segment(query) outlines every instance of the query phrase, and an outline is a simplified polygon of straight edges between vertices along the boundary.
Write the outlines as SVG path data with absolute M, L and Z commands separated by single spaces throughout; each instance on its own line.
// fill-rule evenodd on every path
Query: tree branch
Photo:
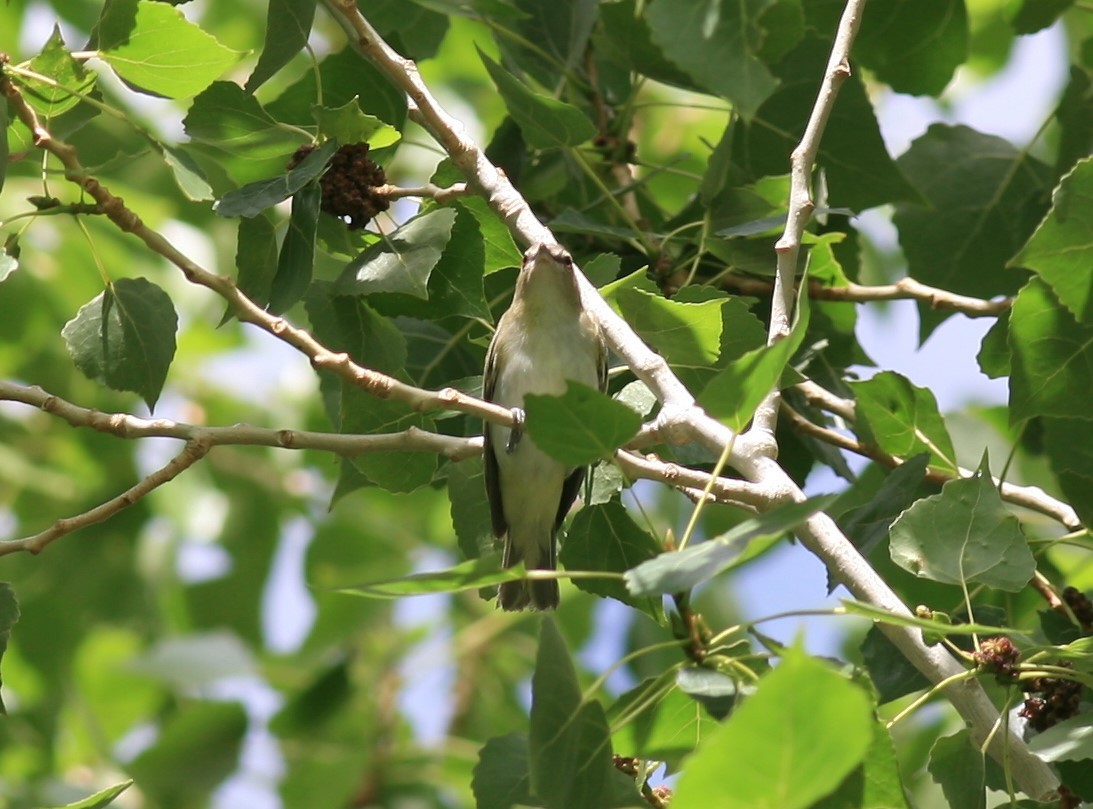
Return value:
M 35 535 L 15 540 L 0 541 L 0 557 L 22 551 L 36 555 L 52 542 L 83 527 L 102 522 L 136 503 L 153 490 L 172 480 L 204 457 L 210 449 L 209 445 L 197 440 L 187 441 L 182 451 L 164 466 L 146 477 L 125 492 L 79 515 L 56 520 L 51 527 Z
M 1057 521 L 1070 530 L 1081 529 L 1080 519 L 1071 506 L 1050 496 L 1039 487 L 1017 485 L 991 477 L 1003 500 L 1045 515 Z M 783 405 L 786 417 L 795 430 L 816 439 L 875 461 L 890 468 L 894 468 L 902 464 L 905 460 L 889 454 L 874 445 L 864 444 L 858 440 L 812 422 L 790 407 Z M 853 401 L 839 399 L 810 381 L 797 386 L 810 402 L 851 422 L 855 420 Z M 960 466 L 957 476 L 931 469 L 926 472 L 926 480 L 939 485 L 959 477 L 972 477 L 976 472 Z
M 56 157 L 65 166 L 65 178 L 79 186 L 94 199 L 101 210 L 118 228 L 141 239 L 149 249 L 165 258 L 178 268 L 190 282 L 207 288 L 225 299 L 239 320 L 255 325 L 295 348 L 309 358 L 314 368 L 327 370 L 376 397 L 401 401 L 414 411 L 445 410 L 467 413 L 498 424 L 513 425 L 511 410 L 473 397 L 451 388 L 431 391 L 406 384 L 390 376 L 356 364 L 347 354 L 332 352 L 305 330 L 294 326 L 286 319 L 267 312 L 241 292 L 232 278 L 215 274 L 198 265 L 158 232 L 144 224 L 139 217 L 84 168 L 74 147 L 54 137 L 40 122 L 35 111 L 26 102 L 18 88 L 6 75 L 0 74 L 0 90 L 15 111 L 18 118 L 31 130 L 36 145 Z
M 804 500 L 806 496 L 772 458 L 777 448 L 773 438 L 776 405 L 756 417 L 764 425 L 736 438 L 728 428 L 706 415 L 660 356 L 651 351 L 609 306 L 581 273 L 577 273 L 583 304 L 602 327 L 609 346 L 654 393 L 663 404 L 655 426 L 668 441 L 683 442 L 691 438 L 717 454 L 734 440 L 730 463 L 761 488 L 760 509 L 765 510 L 784 502 Z M 483 195 L 521 243 L 557 242 L 509 181 L 466 134 L 463 126 L 443 110 L 421 79 L 415 64 L 393 52 L 361 14 L 355 0 L 323 0 L 324 5 L 348 34 L 352 46 L 407 95 L 413 117 L 440 143 L 472 189 Z M 838 86 L 848 74 L 847 53 L 859 22 L 864 0 L 848 0 L 828 69 L 802 144 L 794 154 L 791 207 L 785 236 L 779 242 L 780 288 L 774 297 L 782 299 L 771 336 L 788 332 L 790 296 L 800 237 L 812 208 L 808 187 L 815 152 Z M 947 696 L 981 743 L 991 737 L 990 752 L 997 760 L 1011 767 L 1017 784 L 1029 795 L 1042 801 L 1054 793 L 1059 782 L 1049 767 L 1033 755 L 1015 732 L 995 733 L 1001 716 L 977 682 L 972 682 L 947 690 Z M 912 614 L 828 517 L 819 513 L 797 531 L 807 548 L 824 560 L 856 597 L 901 616 Z M 918 631 L 881 623 L 880 627 L 909 661 L 933 682 L 940 682 L 960 670 L 960 665 L 940 649 L 925 646 Z
M 850 75 L 849 53 L 861 21 L 865 0 L 847 0 L 817 97 L 800 142 L 791 154 L 790 169 L 791 179 L 786 226 L 783 234 L 775 244 L 777 263 L 772 300 L 768 343 L 773 343 L 789 335 L 794 301 L 794 282 L 802 236 L 815 208 L 811 195 L 811 180 L 820 143 L 841 86 Z M 780 397 L 775 389 L 760 405 L 756 412 L 751 430 L 767 436 L 773 442 Z
M 927 285 L 908 276 L 893 284 L 875 286 L 850 283 L 845 286 L 826 286 L 816 281 L 809 280 L 808 296 L 813 299 L 840 302 L 862 303 L 901 300 L 914 300 L 928 305 L 934 309 L 961 313 L 969 317 L 997 317 L 1010 309 L 1013 300 L 1008 298 L 987 300 L 965 296 Z M 721 284 L 743 294 L 754 295 L 772 294 L 774 284 L 760 279 L 729 275 L 720 280 Z

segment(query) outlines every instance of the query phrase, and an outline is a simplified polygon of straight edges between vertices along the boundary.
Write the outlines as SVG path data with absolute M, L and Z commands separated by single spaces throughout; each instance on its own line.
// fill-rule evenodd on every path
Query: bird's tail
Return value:
M 518 611 L 529 609 L 539 611 L 556 609 L 560 601 L 559 583 L 556 579 L 507 581 L 500 585 L 498 599 L 499 606 L 506 611 Z M 509 568 L 524 560 L 528 570 L 555 570 L 554 536 L 549 536 L 548 543 L 544 549 L 540 543 L 532 543 L 530 547 L 542 552 L 525 555 L 525 550 L 529 545 L 512 541 L 511 533 L 506 536 L 502 567 Z

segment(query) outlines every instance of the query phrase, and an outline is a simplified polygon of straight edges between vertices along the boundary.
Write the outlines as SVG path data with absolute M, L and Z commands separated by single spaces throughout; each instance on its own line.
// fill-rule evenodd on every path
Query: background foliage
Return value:
M 366 0 L 360 9 L 479 141 L 637 334 L 663 356 L 709 413 L 740 429 L 777 380 L 786 388 L 778 460 L 799 484 L 821 466 L 842 477 L 841 495 L 754 517 L 735 505 L 709 504 L 690 526 L 694 500 L 663 484 L 630 485 L 610 463 L 599 466 L 560 555 L 566 569 L 610 574 L 566 584 L 557 619 L 498 613 L 479 591 L 498 582 L 478 459 L 464 437 L 480 434 L 479 416 L 379 398 L 251 325 L 233 293 L 192 285 L 163 245 L 141 243 L 92 197 L 91 176 L 196 264 L 230 278 L 249 299 L 365 367 L 419 388 L 476 391 L 490 328 L 510 296 L 521 252 L 505 224 L 480 196 L 434 193 L 463 180 L 388 79 L 348 46 L 333 1 L 32 3 L 0 5 L 5 84 L 0 215 L 0 457 L 0 643 L 6 715 L 0 722 L 0 803 L 6 806 L 189 806 L 588 807 L 661 805 L 666 771 L 676 807 L 891 807 L 998 803 L 1013 784 L 949 710 L 916 710 L 926 683 L 866 621 L 845 618 L 845 645 L 816 660 L 796 641 L 739 621 L 730 585 L 810 512 L 826 509 L 937 640 L 950 643 L 1004 711 L 1031 695 L 1062 724 L 1032 743 L 1078 797 L 1093 801 L 1088 702 L 1093 675 L 1090 540 L 1082 524 L 1092 519 L 1093 163 L 1092 20 L 1086 3 L 1052 0 L 893 0 L 869 4 L 817 162 L 817 215 L 803 241 L 808 277 L 792 337 L 765 352 L 775 244 L 786 217 L 790 159 L 815 100 L 843 4 L 824 0 L 414 0 Z M 898 156 L 887 153 L 872 105 L 890 92 L 938 96 L 959 73 L 969 81 L 1003 71 L 1017 39 L 1059 21 L 1067 34 L 1070 79 L 1032 144 L 1018 144 L 962 126 L 934 124 Z M 855 332 L 857 306 L 892 296 L 919 299 L 923 340 L 956 311 L 994 318 L 983 345 L 952 345 L 1009 384 L 1009 406 L 940 414 L 934 393 L 873 364 Z M 395 443 L 340 457 L 314 441 L 295 452 L 244 428 L 177 461 L 186 472 L 106 520 L 57 539 L 40 557 L 16 552 L 62 517 L 83 514 L 165 469 L 189 433 L 154 439 L 80 411 L 64 426 L 55 399 L 33 398 L 27 385 L 93 411 L 160 417 L 189 425 L 376 435 L 420 428 L 452 439 L 412 452 Z M 656 401 L 621 365 L 612 378 L 613 402 L 574 391 L 558 402 L 529 403 L 529 428 L 542 445 L 575 462 L 602 458 L 632 438 Z M 361 141 L 393 185 L 419 188 L 410 198 L 388 188 L 369 229 L 349 229 L 331 213 L 327 168 L 337 146 Z M 86 175 L 37 147 L 19 98 L 74 152 Z M 900 250 L 875 247 L 854 216 L 876 207 L 893 215 Z M 657 444 L 641 450 L 702 472 L 715 466 L 706 448 Z M 1001 626 L 1019 651 L 981 642 Z M 866 619 L 892 618 L 851 604 Z

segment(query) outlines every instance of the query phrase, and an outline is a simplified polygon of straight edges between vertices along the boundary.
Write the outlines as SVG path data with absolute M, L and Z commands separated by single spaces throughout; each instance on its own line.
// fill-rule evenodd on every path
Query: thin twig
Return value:
M 893 284 L 872 286 L 852 283 L 842 286 L 826 286 L 817 281 L 809 280 L 808 296 L 813 299 L 840 302 L 863 303 L 902 300 L 913 300 L 924 303 L 937 310 L 957 312 L 973 318 L 984 317 L 997 317 L 1010 309 L 1013 299 L 1007 298 L 987 300 L 961 295 L 924 284 L 910 277 L 906 277 Z M 774 283 L 759 279 L 730 275 L 724 277 L 720 283 L 738 292 L 749 295 L 772 294 Z
M 13 401 L 33 406 L 62 419 L 72 426 L 89 428 L 127 439 L 165 437 L 200 443 L 209 447 L 228 445 L 264 446 L 297 450 L 316 450 L 329 452 L 348 457 L 379 451 L 421 451 L 439 454 L 456 461 L 481 454 L 482 439 L 449 436 L 414 427 L 395 433 L 357 435 L 286 429 L 271 429 L 242 424 L 221 427 L 197 425 L 165 419 L 146 419 L 128 414 L 106 413 L 76 405 L 35 386 L 27 386 L 0 380 L 0 400 Z
M 802 237 L 815 206 L 811 196 L 812 175 L 821 141 L 841 86 L 850 76 L 849 54 L 863 15 L 865 0 L 847 0 L 834 40 L 828 61 L 815 102 L 800 142 L 791 154 L 790 167 L 791 179 L 786 226 L 783 234 L 776 243 L 777 266 L 772 301 L 768 342 L 773 343 L 788 336 L 791 326 L 794 281 Z M 753 420 L 752 430 L 773 438 L 779 402 L 778 392 L 774 389 L 760 405 Z
M 153 490 L 170 481 L 200 460 L 208 453 L 210 447 L 204 442 L 193 440 L 187 442 L 182 451 L 164 466 L 150 474 L 125 492 L 87 511 L 75 516 L 56 520 L 50 528 L 28 537 L 0 542 L 0 556 L 21 552 L 28 552 L 36 555 L 52 542 L 81 528 L 102 522 L 136 503 Z
M 1016 485 L 992 476 L 992 480 L 1003 500 L 1045 515 L 1057 521 L 1070 530 L 1081 529 L 1081 522 L 1075 510 L 1067 504 L 1049 495 L 1039 487 Z M 901 465 L 905 460 L 892 455 L 875 446 L 814 423 L 787 405 L 783 405 L 786 417 L 796 431 L 836 447 L 868 458 L 891 468 Z M 855 421 L 854 404 L 826 391 L 814 383 L 806 382 L 797 386 L 811 403 L 836 414 L 850 422 Z M 940 485 L 954 479 L 973 476 L 976 471 L 958 466 L 956 475 L 931 469 L 926 472 L 926 480 Z

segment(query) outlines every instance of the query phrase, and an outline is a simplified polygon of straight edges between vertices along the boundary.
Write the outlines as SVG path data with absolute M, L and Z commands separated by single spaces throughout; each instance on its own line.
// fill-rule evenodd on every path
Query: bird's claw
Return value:
M 523 428 L 525 420 L 525 412 L 520 408 L 512 408 L 511 411 L 514 423 L 510 431 L 508 441 L 506 447 L 506 452 L 510 454 L 514 452 L 519 442 L 523 435 Z

